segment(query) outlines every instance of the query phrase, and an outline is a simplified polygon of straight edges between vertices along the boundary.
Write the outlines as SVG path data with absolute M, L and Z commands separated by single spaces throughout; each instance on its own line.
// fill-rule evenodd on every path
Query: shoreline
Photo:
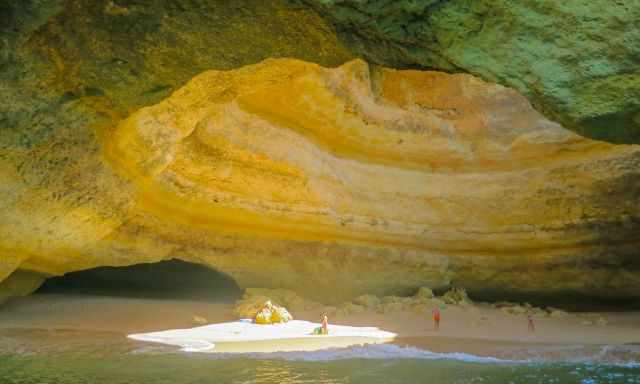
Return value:
M 535 359 L 546 361 L 568 361 L 592 357 L 607 361 L 640 361 L 640 312 L 603 312 L 579 314 L 571 313 L 562 318 L 535 317 L 536 333 L 527 333 L 525 316 L 510 315 L 487 304 L 480 304 L 470 307 L 448 306 L 443 310 L 440 332 L 431 330 L 431 318 L 424 313 L 401 311 L 384 314 L 368 311 L 330 319 L 329 329 L 334 325 L 377 327 L 381 330 L 396 333 L 397 338 L 389 343 L 401 347 L 410 347 L 437 353 L 457 353 L 511 360 Z M 15 339 L 14 350 L 32 352 L 55 350 L 63 343 L 91 344 L 94 334 L 99 339 L 114 343 L 130 343 L 131 348 L 139 348 L 153 344 L 125 339 L 128 334 L 199 327 L 203 319 L 208 324 L 234 321 L 232 302 L 202 302 L 179 300 L 157 300 L 78 295 L 35 295 L 13 300 L 0 309 L 0 351 L 12 351 L 11 345 L 1 345 Z M 263 342 L 265 348 L 259 351 L 248 351 L 248 344 L 220 345 L 216 352 L 274 352 L 268 342 Z M 286 347 L 283 351 L 304 350 L 310 341 L 297 340 L 282 342 Z M 295 319 L 318 322 L 316 310 L 293 313 Z M 607 325 L 582 325 L 586 320 L 599 317 L 607 318 Z M 326 340 L 326 347 L 335 348 L 344 347 L 343 339 Z M 325 346 L 325 340 L 318 339 L 311 342 Z M 612 356 L 601 358 L 602 350 Z

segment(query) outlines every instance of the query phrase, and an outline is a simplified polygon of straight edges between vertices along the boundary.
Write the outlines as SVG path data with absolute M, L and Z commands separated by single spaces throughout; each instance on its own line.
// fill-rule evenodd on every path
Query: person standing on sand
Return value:
M 328 335 L 328 318 L 326 314 L 323 314 L 322 316 L 321 327 L 321 331 L 322 335 Z
M 535 331 L 535 327 L 533 317 L 530 313 L 527 315 L 528 330 L 530 333 L 534 333 Z
M 439 330 L 440 316 L 440 309 L 437 307 L 436 307 L 432 310 L 432 314 L 433 320 L 434 330 L 437 331 Z

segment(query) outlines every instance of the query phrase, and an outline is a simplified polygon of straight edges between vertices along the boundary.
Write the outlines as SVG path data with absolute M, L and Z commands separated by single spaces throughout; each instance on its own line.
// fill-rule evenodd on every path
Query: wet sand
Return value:
M 441 353 L 467 353 L 482 356 L 494 356 L 502 358 L 524 358 L 539 356 L 562 360 L 569 356 L 597 355 L 605 346 L 629 346 L 630 353 L 636 353 L 640 342 L 640 312 L 619 312 L 570 314 L 563 318 L 534 317 L 536 328 L 534 333 L 528 332 L 526 317 L 507 314 L 485 303 L 468 308 L 449 306 L 443 310 L 440 331 L 434 331 L 428 314 L 402 311 L 384 314 L 369 311 L 335 319 L 330 319 L 330 323 L 358 326 L 372 326 L 399 334 L 393 344 L 415 347 Z M 215 303 L 195 301 L 135 299 L 80 295 L 36 294 L 9 302 L 0 309 L 0 350 L 6 352 L 17 348 L 29 351 L 29 342 L 33 343 L 32 349 L 43 350 L 61 345 L 71 346 L 75 343 L 90 343 L 92 338 L 98 338 L 101 343 L 121 342 L 139 346 L 147 343 L 125 341 L 127 334 L 200 326 L 195 317 L 206 319 L 207 323 L 234 321 L 232 301 Z M 296 319 L 318 321 L 318 311 L 292 313 Z M 599 318 L 605 318 L 607 325 L 582 325 L 586 321 L 594 322 Z M 242 344 L 229 347 L 229 351 L 243 352 Z M 291 345 L 305 340 L 287 342 L 288 351 L 296 345 Z M 341 347 L 339 343 L 327 347 Z M 10 348 L 8 340 L 13 340 Z

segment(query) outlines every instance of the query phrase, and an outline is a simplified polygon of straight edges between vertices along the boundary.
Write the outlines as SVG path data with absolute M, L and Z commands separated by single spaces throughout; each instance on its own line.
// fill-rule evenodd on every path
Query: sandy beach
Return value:
M 470 307 L 448 306 L 443 310 L 440 330 L 434 332 L 429 314 L 404 311 L 383 314 L 371 311 L 330 319 L 330 323 L 363 327 L 372 326 L 398 334 L 394 344 L 415 347 L 441 353 L 466 353 L 483 356 L 497 356 L 503 358 L 520 357 L 534 351 L 536 355 L 563 358 L 579 349 L 579 355 L 606 346 L 632 346 L 640 343 L 640 312 L 571 313 L 564 317 L 534 317 L 536 329 L 534 333 L 528 331 L 526 317 L 508 314 L 487 304 L 477 304 Z M 233 303 L 223 301 L 218 303 L 177 300 L 152 300 L 80 295 L 36 295 L 14 300 L 4 306 L 0 312 L 0 335 L 15 335 L 28 330 L 40 336 L 34 338 L 34 349 L 63 340 L 67 343 L 74 338 L 86 338 L 94 334 L 113 340 L 122 340 L 129 334 L 202 326 L 205 319 L 207 324 L 234 321 Z M 280 350 L 304 350 L 307 343 L 318 344 L 315 340 L 294 339 L 281 343 L 239 343 L 221 348 L 218 352 L 268 352 Z M 315 311 L 292 313 L 297 319 L 317 322 L 320 314 Z M 336 339 L 321 343 L 322 347 L 343 347 L 353 341 Z M 606 325 L 596 325 L 596 319 L 606 318 Z

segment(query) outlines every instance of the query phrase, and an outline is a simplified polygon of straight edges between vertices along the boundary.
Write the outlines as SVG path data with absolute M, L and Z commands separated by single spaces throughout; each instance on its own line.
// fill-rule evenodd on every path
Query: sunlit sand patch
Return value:
M 310 351 L 328 348 L 344 347 L 362 344 L 376 344 L 390 341 L 397 337 L 395 333 L 384 331 L 374 327 L 359 327 L 336 325 L 330 325 L 328 335 L 312 335 L 312 331 L 321 324 L 306 321 L 294 320 L 284 324 L 261 325 L 242 321 L 214 324 L 187 329 L 179 329 L 127 335 L 132 339 L 178 346 L 184 351 L 195 352 L 229 352 L 234 353 L 292 351 Z

